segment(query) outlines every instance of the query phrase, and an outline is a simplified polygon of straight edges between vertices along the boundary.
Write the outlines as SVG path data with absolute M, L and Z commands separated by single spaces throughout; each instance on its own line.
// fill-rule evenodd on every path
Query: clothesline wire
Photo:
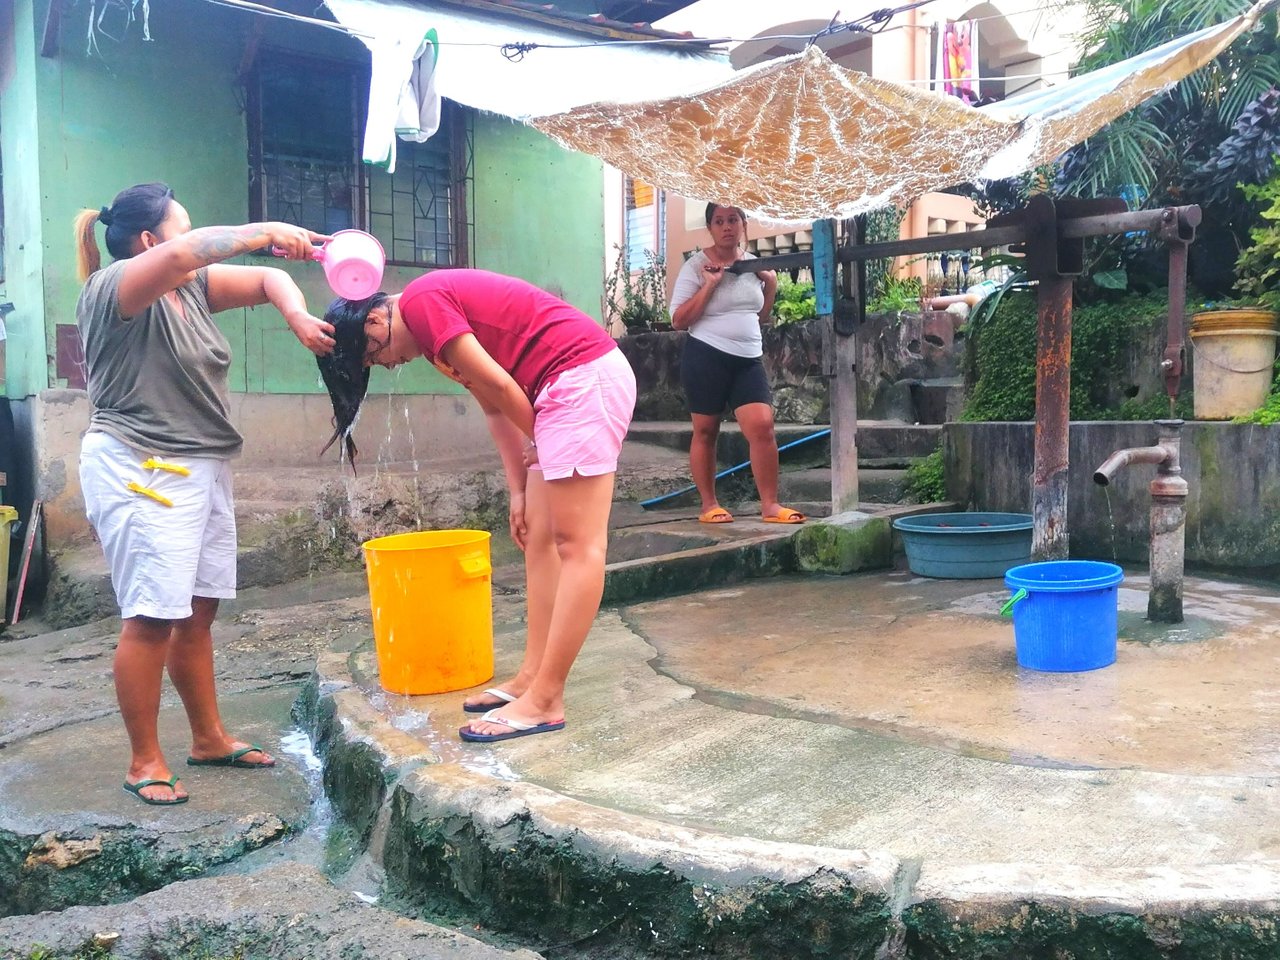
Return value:
M 341 24 L 278 10 L 249 0 L 205 0 L 211 4 L 247 10 L 267 16 L 298 21 L 364 38 L 373 39 L 370 35 L 347 27 Z M 811 40 L 848 28 L 849 24 L 839 24 L 826 28 L 817 35 L 803 34 L 774 35 L 750 38 L 754 40 Z M 1005 80 L 1034 79 L 1068 74 L 1070 70 L 1048 71 L 1038 74 L 1021 74 L 1001 76 L 966 78 L 971 81 L 988 82 Z M 536 44 L 531 46 L 564 49 L 624 43 L 642 43 L 671 42 L 659 39 L 628 41 L 605 41 L 582 44 Z M 473 46 L 505 48 L 505 45 L 489 42 L 440 41 L 440 46 Z M 942 81 L 927 78 L 900 80 L 895 82 L 911 84 L 930 84 Z M 711 40 L 702 39 L 692 42 L 707 43 L 742 42 L 727 39 Z M 922 0 L 909 6 L 918 7 L 933 0 Z M 878 11 L 868 16 L 875 17 L 888 11 Z M 892 12 L 903 12 L 903 7 Z
M 704 46 L 755 41 L 803 40 L 811 42 L 842 32 L 882 33 L 894 15 L 926 5 L 935 0 L 919 0 L 902 6 L 874 11 L 855 21 L 833 23 L 815 34 L 770 34 L 746 38 L 722 37 L 662 37 L 589 41 L 569 43 L 516 43 L 502 44 L 494 42 L 439 40 L 439 46 L 491 47 L 520 55 L 533 49 L 583 49 L 601 46 L 694 44 Z M 248 0 L 204 0 L 209 3 L 280 19 L 291 20 L 332 30 L 365 39 L 375 39 L 372 35 L 340 23 L 281 10 Z M 1018 11 L 1007 16 L 1054 9 L 1055 4 Z M 976 19 L 976 22 L 999 18 L 1000 14 Z

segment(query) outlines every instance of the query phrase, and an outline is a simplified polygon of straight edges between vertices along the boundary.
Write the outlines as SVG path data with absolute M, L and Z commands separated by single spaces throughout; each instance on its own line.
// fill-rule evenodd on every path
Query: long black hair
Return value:
M 334 349 L 329 355 L 316 357 L 320 372 L 332 403 L 334 432 L 320 453 L 321 457 L 340 437 L 345 447 L 345 454 L 354 472 L 358 451 L 352 432 L 368 387 L 370 369 L 365 363 L 367 344 L 365 325 L 370 311 L 388 303 L 388 294 L 380 292 L 362 300 L 334 299 L 327 309 L 323 319 L 334 326 Z
M 155 232 L 167 216 L 175 198 L 172 189 L 161 181 L 132 186 L 118 193 L 110 206 L 94 210 L 87 209 L 80 211 L 75 220 L 74 229 L 77 246 L 77 263 L 79 275 L 82 281 L 101 267 L 100 256 L 93 229 L 96 222 L 105 225 L 105 240 L 108 251 L 117 260 L 130 258 L 134 240 L 144 231 Z

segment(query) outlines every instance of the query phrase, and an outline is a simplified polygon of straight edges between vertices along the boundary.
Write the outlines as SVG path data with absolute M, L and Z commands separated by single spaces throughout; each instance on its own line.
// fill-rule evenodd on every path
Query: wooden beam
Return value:
M 813 223 L 813 267 L 817 315 L 824 324 L 825 368 L 832 373 L 829 383 L 832 463 L 831 497 L 832 515 L 858 508 L 858 486 L 856 442 L 856 340 L 846 314 L 851 307 L 856 310 L 856 303 L 841 299 L 836 254 L 835 220 L 825 219 Z
M 237 72 L 237 82 L 245 83 L 254 65 L 265 27 L 265 19 L 261 17 L 255 17 L 252 21 L 250 31 L 246 39 L 243 54 Z

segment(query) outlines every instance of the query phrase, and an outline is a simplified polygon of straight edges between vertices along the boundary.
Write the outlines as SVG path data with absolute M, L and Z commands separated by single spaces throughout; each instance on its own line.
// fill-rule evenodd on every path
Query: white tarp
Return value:
M 408 3 L 379 0 L 324 0 L 338 22 L 356 32 L 375 56 L 399 59 L 403 67 L 389 72 L 394 76 L 406 76 L 428 30 L 435 29 L 441 47 L 433 84 L 438 95 L 474 108 L 520 119 L 561 112 L 586 103 L 603 100 L 622 103 L 672 95 L 722 82 L 734 73 L 724 55 L 696 54 L 650 44 L 618 44 L 607 40 L 596 46 L 579 46 L 593 42 L 591 37 L 523 21 L 506 20 L 428 2 Z M 533 49 L 516 62 L 503 56 L 499 48 L 510 43 L 570 44 L 572 49 Z M 400 89 L 383 91 L 385 96 L 399 97 Z
M 1118 116 L 1212 60 L 1278 0 L 1263 0 L 1246 14 L 1099 71 L 1071 79 L 1052 88 L 976 109 L 955 98 L 879 79 L 833 64 L 815 45 L 802 54 L 776 60 L 700 91 L 641 103 L 600 102 L 532 120 L 534 125 L 566 147 L 595 155 L 635 177 L 683 195 L 735 204 L 766 218 L 793 220 L 851 216 L 892 204 L 902 205 L 926 192 L 968 182 L 1007 177 L 1050 161 Z

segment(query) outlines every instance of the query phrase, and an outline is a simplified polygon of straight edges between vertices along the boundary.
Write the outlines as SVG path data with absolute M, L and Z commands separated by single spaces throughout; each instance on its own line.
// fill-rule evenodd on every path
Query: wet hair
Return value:
M 747 217 L 744 211 L 738 207 L 725 204 L 711 202 L 707 204 L 705 214 L 705 221 L 707 226 L 710 227 L 717 209 L 730 209 L 737 213 L 744 224 L 747 222 Z
M 105 240 L 108 251 L 116 260 L 132 257 L 134 240 L 144 231 L 155 232 L 168 215 L 175 198 L 172 190 L 166 183 L 154 182 L 132 186 L 118 193 L 110 205 L 96 210 L 82 209 L 75 218 L 73 230 L 76 243 L 78 276 L 82 282 L 101 267 L 100 253 L 94 233 L 94 225 L 100 221 L 105 227 Z
M 329 355 L 316 357 L 320 372 L 332 403 L 334 432 L 320 453 L 321 457 L 337 440 L 342 439 L 346 457 L 354 472 L 358 451 L 352 432 L 368 387 L 370 368 L 364 363 L 368 348 L 365 327 L 369 312 L 389 302 L 387 293 L 379 292 L 363 300 L 334 299 L 328 307 L 323 319 L 334 326 L 334 349 Z

